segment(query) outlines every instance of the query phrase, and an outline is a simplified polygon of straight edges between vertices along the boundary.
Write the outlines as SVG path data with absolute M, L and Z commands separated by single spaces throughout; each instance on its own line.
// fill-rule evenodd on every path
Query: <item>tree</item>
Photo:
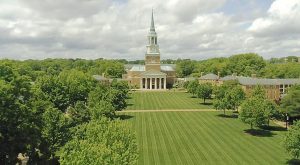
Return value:
M 295 86 L 290 89 L 288 94 L 284 97 L 283 98 L 280 105 L 281 112 L 286 113 L 287 113 L 291 116 L 300 116 L 300 86 Z
M 214 90 L 215 98 L 213 102 L 213 105 L 216 110 L 223 110 L 225 116 L 225 112 L 229 107 L 229 103 L 226 97 L 225 97 L 228 90 L 228 86 L 224 85 L 223 85 L 219 87 L 218 87 Z
M 187 86 L 187 91 L 193 95 L 193 96 L 197 94 L 197 89 L 199 84 L 198 80 L 192 80 L 194 81 L 190 81 Z
M 229 92 L 227 94 L 226 92 L 225 98 L 228 100 L 229 104 L 229 108 L 236 111 L 238 110 L 238 108 L 244 100 L 245 98 L 245 94 L 243 90 L 240 86 L 234 86 L 231 88 L 229 88 Z
M 177 60 L 176 65 L 176 72 L 178 77 L 184 77 L 188 76 L 193 73 L 193 72 L 195 68 L 195 62 L 191 60 L 187 59 L 183 60 Z
M 259 71 L 262 69 L 266 66 L 266 63 L 261 56 L 258 55 L 253 53 L 249 53 L 245 54 L 242 54 L 234 55 L 228 58 L 228 62 L 229 62 L 226 69 L 224 70 L 228 70 L 229 73 L 237 73 L 238 75 L 249 76 L 254 73 L 259 74 Z
M 129 87 L 128 82 L 124 81 L 118 81 L 115 79 L 114 79 L 111 84 L 112 104 L 114 107 L 116 111 L 120 111 L 126 108 L 127 107 L 127 103 L 126 100 L 128 97 Z
M 72 124 L 73 126 L 82 124 L 89 121 L 91 117 L 90 112 L 88 109 L 88 108 L 84 102 L 83 101 L 79 101 L 74 105 L 76 106 L 71 106 L 67 109 L 67 113 L 70 118 L 71 118 Z
M 264 112 L 264 101 L 262 98 L 256 97 L 252 97 L 248 99 L 241 105 L 241 110 L 239 114 L 239 118 L 245 123 L 250 124 L 251 128 L 252 130 L 253 128 L 253 126 L 262 126 L 266 121 L 267 120 Z
M 44 144 L 43 144 L 45 148 L 45 153 L 49 153 L 49 157 L 52 161 L 53 160 L 58 157 L 57 156 L 56 152 L 69 140 L 69 133 L 68 129 L 69 127 L 67 118 L 64 115 L 61 111 L 55 108 L 49 108 L 44 112 L 43 117 L 43 121 L 42 136 Z
M 242 102 L 245 98 L 245 94 L 241 87 L 237 85 L 235 85 L 223 84 L 222 86 L 218 87 L 217 88 L 215 92 L 215 99 L 213 103 L 214 107 L 218 110 L 223 110 L 225 116 L 225 110 L 229 109 L 236 110 L 238 109 Z
M 290 155 L 297 159 L 300 157 L 300 121 L 295 121 L 294 123 L 288 131 L 284 139 L 284 143 L 283 143 L 286 150 Z
M 61 149 L 60 162 L 62 165 L 69 164 L 79 165 L 84 164 L 96 165 L 101 164 L 124 164 L 131 165 L 136 164 L 138 155 L 137 149 L 137 145 L 136 141 L 135 136 L 130 130 L 130 126 L 118 120 L 114 121 L 110 121 L 106 119 L 102 118 L 101 120 L 94 120 L 86 124 L 81 125 L 77 127 L 74 135 L 73 136 L 74 138 L 70 141 Z
M 103 85 L 98 85 L 94 90 L 90 92 L 88 99 L 88 108 L 90 112 L 92 120 L 93 119 L 99 119 L 103 116 L 109 117 L 113 117 L 115 114 L 115 109 L 112 103 L 113 103 L 113 94 L 111 90 L 112 89 L 108 87 Z
M 205 105 L 205 100 L 211 97 L 212 93 L 212 85 L 209 83 L 205 83 L 203 84 L 199 84 L 199 85 L 196 91 L 197 91 L 197 96 L 198 98 L 202 98 Z
M 13 70 L 13 68 L 6 64 L 0 64 L 0 164 L 16 164 L 17 158 L 18 153 L 26 153 L 31 156 L 34 152 L 39 143 L 39 130 L 36 121 L 37 119 L 34 115 L 33 111 L 29 108 L 31 95 L 32 97 L 30 78 L 27 76 L 21 76 Z

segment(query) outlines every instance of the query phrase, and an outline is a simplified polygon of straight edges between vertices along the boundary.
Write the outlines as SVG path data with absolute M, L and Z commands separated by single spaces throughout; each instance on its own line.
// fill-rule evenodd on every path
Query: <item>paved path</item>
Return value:
M 142 112 L 217 112 L 216 110 L 212 109 L 159 109 L 155 110 L 130 110 L 118 111 L 118 113 L 131 112 L 129 113 Z

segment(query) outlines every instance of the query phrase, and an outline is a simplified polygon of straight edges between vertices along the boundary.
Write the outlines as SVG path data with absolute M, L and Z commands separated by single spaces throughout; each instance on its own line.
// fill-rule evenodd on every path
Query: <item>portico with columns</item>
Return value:
M 145 72 L 141 74 L 140 83 L 140 89 L 143 90 L 165 90 L 166 88 L 166 74 L 161 72 L 156 72 L 152 71 L 150 72 Z

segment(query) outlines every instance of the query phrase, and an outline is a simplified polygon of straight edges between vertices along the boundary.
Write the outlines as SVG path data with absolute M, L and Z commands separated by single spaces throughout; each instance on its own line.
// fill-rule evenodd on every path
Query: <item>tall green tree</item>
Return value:
M 193 95 L 193 96 L 197 94 L 197 89 L 199 85 L 199 84 L 198 80 L 192 80 L 194 81 L 190 81 L 187 86 L 187 91 Z
M 283 97 L 282 101 L 280 102 L 280 106 L 281 112 L 286 113 L 287 113 L 291 116 L 295 117 L 296 116 L 300 116 L 300 86 L 294 86 L 294 87 L 290 89 L 287 95 Z
M 193 73 L 193 72 L 195 68 L 195 62 L 191 60 L 188 59 L 180 60 L 181 59 L 177 60 L 176 65 L 176 72 L 178 77 L 184 77 L 188 76 Z
M 240 110 L 239 116 L 240 120 L 244 122 L 245 123 L 250 125 L 250 126 L 252 130 L 254 125 L 255 126 L 259 127 L 266 123 L 267 118 L 266 117 L 264 111 L 264 100 L 258 97 L 252 97 L 248 99 L 241 105 L 241 112 Z
M 39 136 L 40 136 L 38 127 L 36 121 L 37 119 L 34 114 L 30 106 L 30 99 L 32 95 L 31 88 L 30 78 L 27 76 L 21 76 L 16 73 L 10 65 L 0 63 L 0 164 L 16 164 L 17 160 L 17 155 L 20 153 L 26 153 L 31 156 L 38 145 L 40 140 Z
M 213 89 L 211 84 L 209 83 L 205 83 L 203 84 L 199 84 L 196 91 L 197 91 L 197 96 L 198 98 L 202 98 L 203 99 L 203 103 L 205 103 L 206 99 L 212 98 L 211 97 Z
M 286 150 L 292 157 L 298 159 L 300 156 L 300 121 L 295 121 L 294 123 L 288 131 L 284 139 L 283 143 Z
M 52 160 L 58 158 L 58 156 L 56 152 L 69 140 L 69 133 L 68 129 L 69 127 L 69 123 L 64 113 L 63 113 L 59 110 L 55 108 L 49 108 L 44 112 L 43 117 L 43 126 L 42 131 L 43 145 L 44 153 L 48 155 L 46 156 Z
M 60 162 L 62 165 L 69 164 L 79 165 L 84 164 L 94 165 L 103 164 L 119 164 L 132 165 L 137 163 L 138 153 L 136 139 L 134 134 L 131 130 L 129 126 L 120 121 L 110 121 L 106 119 L 102 118 L 101 120 L 94 120 L 86 124 L 81 125 L 77 127 L 74 135 L 72 140 L 70 141 L 61 149 Z

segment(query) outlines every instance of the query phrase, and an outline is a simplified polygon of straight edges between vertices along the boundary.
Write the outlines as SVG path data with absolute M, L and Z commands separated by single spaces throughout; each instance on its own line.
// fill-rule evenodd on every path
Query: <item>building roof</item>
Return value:
M 146 71 L 140 74 L 142 75 L 155 76 L 164 76 L 167 74 L 159 71 L 151 70 L 150 71 Z
M 218 76 L 212 73 L 207 74 L 205 75 L 200 77 L 199 79 L 202 80 L 217 80 L 220 78 Z
M 175 71 L 174 67 L 175 69 L 175 67 L 174 63 L 173 65 L 171 64 L 162 64 L 160 67 L 162 71 Z
M 282 84 L 287 85 L 300 84 L 300 79 L 276 79 L 258 78 L 249 77 L 237 76 L 226 76 L 220 79 L 221 81 L 234 80 L 238 80 L 238 82 L 242 85 L 284 85 Z
M 145 70 L 145 65 L 141 65 L 135 64 L 137 65 L 125 65 L 125 69 L 128 70 L 133 71 L 137 71 L 144 72 Z M 161 64 L 160 69 L 161 67 L 161 71 L 175 71 L 175 65 L 173 64 Z
M 145 71 L 145 65 L 133 65 L 131 69 L 129 70 L 132 71 Z

